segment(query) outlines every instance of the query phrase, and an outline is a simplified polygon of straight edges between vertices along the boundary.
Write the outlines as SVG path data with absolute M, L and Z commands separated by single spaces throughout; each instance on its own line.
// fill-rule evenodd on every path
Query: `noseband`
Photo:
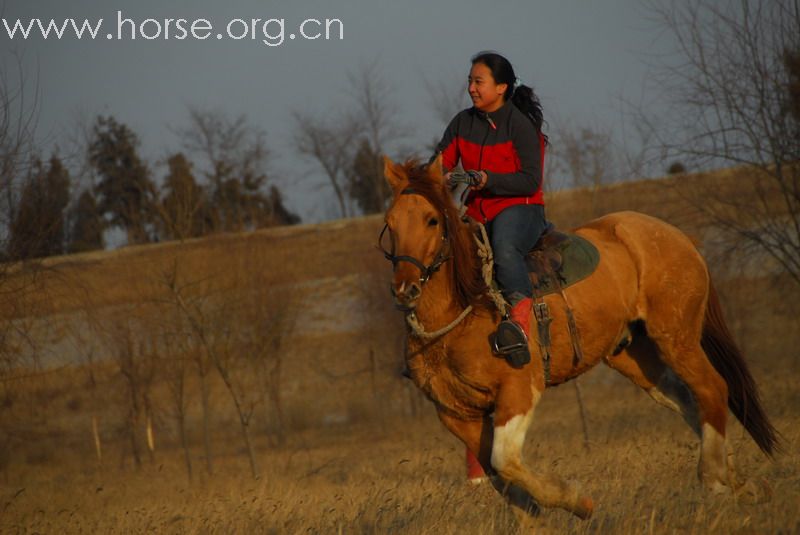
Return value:
M 388 224 L 385 224 L 379 236 L 378 243 L 378 247 L 383 253 L 386 259 L 391 261 L 395 271 L 399 262 L 403 261 L 408 262 L 416 266 L 421 271 L 420 284 L 427 282 L 434 273 L 439 270 L 442 264 L 451 258 L 445 252 L 449 245 L 448 219 L 444 214 L 444 230 L 441 237 L 442 243 L 433 260 L 428 266 L 424 265 L 421 261 L 414 257 L 406 255 L 394 255 L 394 243 L 392 240 L 392 251 L 390 252 L 385 249 L 382 244 L 383 237 L 388 228 Z M 412 188 L 408 187 L 401 191 L 401 195 L 412 194 L 421 194 Z

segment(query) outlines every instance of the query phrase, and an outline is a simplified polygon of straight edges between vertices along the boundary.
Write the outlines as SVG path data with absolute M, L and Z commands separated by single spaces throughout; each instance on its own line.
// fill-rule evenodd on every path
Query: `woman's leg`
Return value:
M 507 208 L 495 217 L 489 228 L 490 238 L 495 260 L 496 278 L 505 298 L 512 306 L 524 298 L 532 296 L 532 287 L 524 257 L 537 242 L 545 228 L 546 224 L 543 205 L 530 204 L 532 205 L 517 205 Z

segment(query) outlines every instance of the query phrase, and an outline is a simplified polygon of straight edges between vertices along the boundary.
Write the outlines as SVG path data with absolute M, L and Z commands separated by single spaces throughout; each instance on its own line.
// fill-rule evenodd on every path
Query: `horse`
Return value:
M 582 342 L 582 358 L 577 360 L 565 328 L 567 309 L 560 294 L 544 296 L 554 318 L 548 382 L 539 357 L 517 369 L 491 351 L 489 341 L 501 318 L 488 296 L 475 240 L 476 222 L 462 218 L 442 175 L 441 157 L 425 166 L 412 159 L 400 164 L 384 156 L 384 173 L 393 195 L 384 219 L 392 250 L 385 253 L 393 262 L 391 289 L 396 306 L 428 330 L 443 333 L 427 338 L 408 328 L 406 362 L 409 377 L 433 403 L 441 423 L 475 455 L 494 486 L 517 510 L 538 514 L 540 507 L 561 508 L 585 519 L 593 513 L 594 500 L 556 476 L 532 472 L 523 461 L 522 449 L 535 409 L 544 389 L 576 378 L 601 362 L 625 376 L 658 403 L 678 412 L 700 439 L 698 477 L 710 492 L 754 496 L 753 501 L 768 499 L 765 484 L 737 480 L 726 442 L 728 407 L 766 456 L 771 457 L 779 446 L 777 432 L 766 416 L 754 379 L 724 320 L 720 303 L 705 261 L 691 239 L 677 228 L 655 217 L 631 211 L 609 213 L 572 230 L 592 243 L 600 252 L 600 262 L 592 275 L 565 289 Z M 537 330 L 530 328 L 530 355 L 538 355 Z

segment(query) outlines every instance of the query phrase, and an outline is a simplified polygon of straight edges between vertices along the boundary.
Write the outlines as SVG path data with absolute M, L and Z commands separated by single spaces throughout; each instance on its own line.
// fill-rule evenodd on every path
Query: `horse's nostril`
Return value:
M 421 289 L 419 285 L 415 283 L 412 283 L 407 293 L 409 299 L 414 299 L 418 298 L 421 293 Z
M 390 285 L 390 290 L 392 295 L 396 301 L 404 303 L 410 303 L 416 300 L 421 294 L 421 288 L 419 284 L 415 282 L 409 283 L 405 281 L 402 281 L 399 286 L 394 285 Z

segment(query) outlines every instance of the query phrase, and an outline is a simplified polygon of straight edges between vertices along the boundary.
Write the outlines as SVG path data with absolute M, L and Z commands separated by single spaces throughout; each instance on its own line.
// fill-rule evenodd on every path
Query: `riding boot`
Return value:
M 515 304 L 510 311 L 510 319 L 516 323 L 523 331 L 527 340 L 530 335 L 530 322 L 532 310 L 532 298 L 526 297 Z
M 492 339 L 492 345 L 495 352 L 504 356 L 513 367 L 520 367 L 530 362 L 530 355 L 528 344 L 530 333 L 530 323 L 532 308 L 532 298 L 526 297 L 517 302 L 510 310 L 509 318 L 502 321 Z

